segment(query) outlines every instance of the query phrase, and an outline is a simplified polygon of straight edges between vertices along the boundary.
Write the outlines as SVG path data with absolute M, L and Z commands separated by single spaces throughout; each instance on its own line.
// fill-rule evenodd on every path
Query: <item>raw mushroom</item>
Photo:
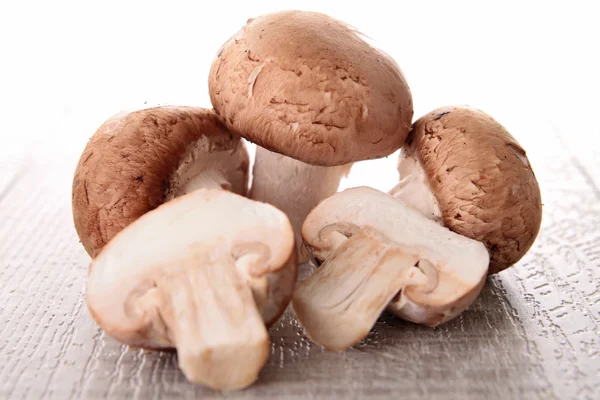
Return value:
M 106 121 L 96 132 L 88 143 L 81 157 L 74 176 L 72 196 L 72 209 L 76 230 L 83 245 L 92 258 L 115 234 L 145 213 L 176 197 L 201 187 L 223 188 L 245 196 L 247 191 L 249 158 L 244 144 L 239 137 L 232 135 L 218 119 L 212 110 L 192 107 L 157 107 L 115 116 Z
M 320 203 L 307 217 L 302 230 L 304 242 L 318 260 L 325 260 L 316 272 L 296 288 L 292 302 L 298 320 L 313 341 L 331 350 L 343 350 L 357 343 L 366 336 L 386 307 L 397 315 L 414 322 L 435 326 L 457 316 L 469 306 L 480 292 L 484 284 L 489 260 L 488 252 L 481 243 L 459 235 L 425 217 L 388 194 L 366 187 L 348 189 L 334 195 Z
M 408 142 L 403 148 L 399 162 L 400 182 L 390 193 L 426 216 L 443 224 L 453 231 L 485 244 L 490 253 L 491 260 L 489 270 L 490 275 L 503 270 L 518 262 L 531 247 L 539 232 L 542 216 L 541 196 L 539 186 L 525 151 L 503 126 L 482 111 L 466 107 L 444 107 L 433 111 L 416 121 Z
M 389 56 L 365 42 L 357 32 L 343 23 L 324 14 L 301 11 L 285 11 L 253 18 L 221 48 L 212 66 L 209 79 L 209 87 L 212 104 L 222 120 L 232 131 L 258 144 L 251 193 L 252 198 L 274 204 L 289 215 L 298 238 L 305 215 L 321 200 L 336 192 L 340 181 L 355 161 L 384 157 L 399 149 L 408 135 L 413 114 L 411 92 L 398 66 Z
M 288 304 L 296 278 L 296 261 L 292 228 L 285 214 L 269 204 L 257 202 L 227 191 L 216 189 L 200 189 L 177 198 L 145 214 L 122 230 L 104 247 L 91 264 L 86 293 L 88 306 L 96 320 L 108 335 L 130 345 L 154 348 L 177 348 L 180 367 L 190 381 L 205 384 L 214 389 L 233 390 L 248 386 L 254 381 L 269 356 L 270 348 L 265 322 L 269 324 L 276 320 Z
M 204 383 L 217 389 L 236 389 L 251 384 L 268 356 L 269 345 L 265 326 L 275 322 L 289 303 L 296 280 L 296 262 L 293 233 L 288 218 L 274 207 L 239 196 L 246 194 L 248 178 L 248 154 L 240 138 L 231 134 L 212 111 L 194 107 L 159 107 L 116 116 L 103 124 L 89 142 L 78 165 L 73 184 L 73 213 L 77 231 L 84 246 L 94 260 L 90 268 L 87 289 L 88 305 L 98 324 L 110 335 L 125 343 L 152 348 L 177 347 L 181 368 L 191 381 Z

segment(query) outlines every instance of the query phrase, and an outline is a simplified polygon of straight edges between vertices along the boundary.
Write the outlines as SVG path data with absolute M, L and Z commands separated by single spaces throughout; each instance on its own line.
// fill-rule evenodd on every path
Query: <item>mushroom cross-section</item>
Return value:
M 212 110 L 194 107 L 162 106 L 117 115 L 107 120 L 95 133 L 86 146 L 75 171 L 72 193 L 72 210 L 76 229 L 83 246 L 93 258 L 115 234 L 145 213 L 176 197 L 202 187 L 222 188 L 243 195 L 247 192 L 249 159 L 247 151 L 239 136 L 232 135 L 220 121 Z
M 455 232 L 485 244 L 490 253 L 490 274 L 504 270 L 519 261 L 527 252 L 535 241 L 541 225 L 542 211 L 540 188 L 524 149 L 506 129 L 486 113 L 470 107 L 444 107 L 433 111 L 417 120 L 407 142 L 402 150 L 398 165 L 401 181 L 389 193 L 426 216 L 446 226 Z
M 489 261 L 488 253 L 483 244 L 455 233 L 435 223 L 388 194 L 366 187 L 346 189 L 321 202 L 307 217 L 302 230 L 303 240 L 316 259 L 323 261 L 315 273 L 297 287 L 292 302 L 296 316 L 308 335 L 314 342 L 332 350 L 343 350 L 357 343 L 368 334 L 378 317 L 386 308 L 397 315 L 414 322 L 435 326 L 457 316 L 471 304 L 483 287 Z
M 253 18 L 223 45 L 213 63 L 209 78 L 210 97 L 216 112 L 229 129 L 258 145 L 250 197 L 273 204 L 288 214 L 299 239 L 303 219 L 321 200 L 335 193 L 341 180 L 353 162 L 387 156 L 400 148 L 409 133 L 413 112 L 412 97 L 405 78 L 396 62 L 382 51 L 371 46 L 351 27 L 324 14 L 304 11 L 284 11 Z
M 189 380 L 223 390 L 239 389 L 252 383 L 269 356 L 270 348 L 265 323 L 273 322 L 284 310 L 290 299 L 296 276 L 296 266 L 292 228 L 285 214 L 268 204 L 253 201 L 227 191 L 211 189 L 200 189 L 177 198 L 145 214 L 117 234 L 103 249 L 92 262 L 86 290 L 87 303 L 95 319 L 107 334 L 127 344 L 153 348 L 177 348 L 180 367 Z

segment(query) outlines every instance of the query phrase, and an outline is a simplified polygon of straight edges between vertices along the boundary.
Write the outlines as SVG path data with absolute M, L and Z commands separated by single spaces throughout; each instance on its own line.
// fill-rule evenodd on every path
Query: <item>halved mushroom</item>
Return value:
M 180 367 L 190 381 L 205 384 L 215 389 L 228 390 L 243 388 L 254 381 L 269 355 L 270 349 L 266 325 L 276 320 L 288 304 L 296 277 L 293 229 L 284 213 L 267 204 L 253 201 L 227 191 L 211 189 L 199 189 L 191 193 L 177 198 L 145 214 L 117 234 L 92 261 L 86 292 L 88 306 L 96 320 L 107 334 L 127 344 L 153 348 L 177 348 Z
M 288 214 L 299 239 L 302 223 L 308 212 L 322 200 L 335 193 L 341 180 L 353 162 L 386 156 L 399 149 L 408 135 L 413 114 L 412 97 L 405 78 L 396 62 L 384 52 L 371 46 L 353 29 L 344 23 L 321 13 L 301 11 L 283 11 L 253 18 L 221 48 L 212 65 L 209 80 L 210 97 L 216 112 L 228 128 L 258 145 L 250 197 L 273 204 Z
M 304 241 L 316 258 L 324 261 L 314 274 L 297 287 L 292 302 L 298 320 L 313 341 L 331 350 L 343 350 L 357 343 L 368 334 L 377 319 L 386 307 L 396 314 L 413 322 L 435 326 L 452 318 L 464 311 L 478 295 L 484 285 L 489 259 L 488 253 L 481 243 L 456 234 L 428 219 L 391 196 L 371 188 L 362 187 L 344 190 L 323 201 L 308 215 L 302 230 Z
M 211 110 L 193 107 L 164 106 L 145 109 L 129 113 L 119 114 L 107 120 L 93 135 L 83 152 L 74 175 L 72 197 L 72 208 L 75 227 L 82 243 L 88 253 L 94 257 L 115 234 L 145 213 L 176 197 L 202 187 L 222 188 L 243 195 L 247 194 L 249 157 L 245 146 L 239 136 L 232 135 Z
M 402 150 L 398 165 L 401 181 L 389 193 L 424 215 L 446 226 L 455 232 L 485 244 L 490 253 L 491 260 L 489 270 L 490 275 L 503 270 L 518 262 L 527 252 L 535 241 L 541 225 L 542 211 L 540 188 L 525 151 L 510 133 L 492 117 L 481 111 L 470 107 L 444 107 L 433 111 L 417 120 L 406 144 Z

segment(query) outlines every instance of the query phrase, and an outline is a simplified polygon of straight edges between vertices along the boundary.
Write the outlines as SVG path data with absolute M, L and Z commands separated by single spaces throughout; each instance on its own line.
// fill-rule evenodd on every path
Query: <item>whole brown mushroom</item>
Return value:
M 474 108 L 453 106 L 436 109 L 417 120 L 407 143 L 403 148 L 398 165 L 401 181 L 390 193 L 415 209 L 462 235 L 484 243 L 490 253 L 490 274 L 499 272 L 518 262 L 529 250 L 539 233 L 542 217 L 542 208 L 540 188 L 525 151 L 515 139 L 501 124 L 485 113 Z
M 90 256 L 94 257 L 113 236 L 140 216 L 177 196 L 190 192 L 201 187 L 222 188 L 244 196 L 247 192 L 249 157 L 245 146 L 238 136 L 232 135 L 219 120 L 213 111 L 201 108 L 163 106 L 114 115 L 102 124 L 88 142 L 81 156 L 74 175 L 72 191 L 72 210 L 76 230 L 83 245 Z
M 324 14 L 301 11 L 285 11 L 253 18 L 221 48 L 212 66 L 209 79 L 210 96 L 216 112 L 228 128 L 258 145 L 251 192 L 251 198 L 274 204 L 289 216 L 299 240 L 303 219 L 320 201 L 336 192 L 341 178 L 348 172 L 353 162 L 387 156 L 400 148 L 408 134 L 413 114 L 411 93 L 400 68 L 389 56 L 365 42 L 357 32 L 343 23 Z

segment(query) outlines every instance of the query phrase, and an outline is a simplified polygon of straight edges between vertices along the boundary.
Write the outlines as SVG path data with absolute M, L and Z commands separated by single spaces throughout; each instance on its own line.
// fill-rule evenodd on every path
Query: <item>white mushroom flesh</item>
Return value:
M 262 316 L 264 307 L 272 307 L 267 299 L 274 270 L 288 264 L 294 250 L 293 235 L 289 222 L 284 214 L 273 207 L 221 190 L 202 189 L 176 199 L 144 215 L 115 236 L 92 263 L 87 285 L 87 301 L 92 314 L 108 334 L 125 343 L 146 347 L 162 348 L 173 347 L 177 349 L 180 366 L 189 380 L 223 390 L 238 389 L 252 384 L 268 357 L 270 347 L 266 328 Z
M 357 343 L 367 335 L 381 313 L 386 308 L 409 320 L 434 326 L 454 317 L 467 308 L 480 291 L 486 275 L 489 256 L 483 244 L 458 235 L 428 219 L 391 196 L 370 188 L 363 187 L 345 190 L 325 200 L 310 213 L 304 224 L 302 232 L 306 244 L 317 258 L 325 261 L 314 274 L 297 287 L 292 303 L 298 319 L 311 339 L 330 350 L 343 350 Z
M 432 220 L 442 224 L 442 216 L 438 201 L 432 191 L 429 183 L 429 179 L 414 149 L 414 145 L 406 145 L 401 149 L 398 165 L 398 171 L 400 175 L 400 182 L 388 192 L 394 197 L 400 200 L 406 205 Z

